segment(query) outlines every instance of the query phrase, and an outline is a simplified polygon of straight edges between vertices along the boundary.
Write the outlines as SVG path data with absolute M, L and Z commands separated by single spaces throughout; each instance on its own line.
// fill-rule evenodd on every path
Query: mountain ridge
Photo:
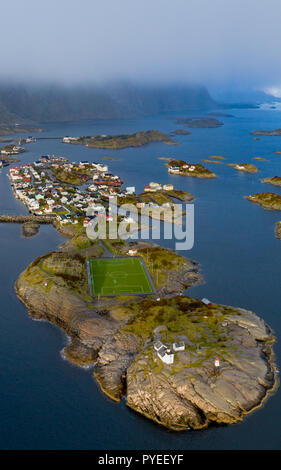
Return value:
M 8 125 L 57 121 L 66 121 L 101 118 L 130 118 L 146 115 L 174 112 L 181 112 L 193 110 L 206 110 L 216 106 L 215 102 L 204 87 L 183 85 L 179 86 L 140 86 L 129 84 L 121 84 L 106 86 L 69 87 L 46 85 L 39 86 L 23 85 L 2 85 L 0 87 L 0 125 Z

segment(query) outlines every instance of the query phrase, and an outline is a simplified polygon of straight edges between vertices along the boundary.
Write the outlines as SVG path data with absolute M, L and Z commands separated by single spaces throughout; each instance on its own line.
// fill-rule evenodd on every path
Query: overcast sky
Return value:
M 208 86 L 242 85 L 248 87 L 278 87 L 281 83 L 281 26 L 281 0 L 44 0 L 1 0 L 1 37 L 0 56 L 1 76 L 5 79 L 36 79 L 69 83 L 122 79 L 167 82 L 174 80 L 199 82 Z

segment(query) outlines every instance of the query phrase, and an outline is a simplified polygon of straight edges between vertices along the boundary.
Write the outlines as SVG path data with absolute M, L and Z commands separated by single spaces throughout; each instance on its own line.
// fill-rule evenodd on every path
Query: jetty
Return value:
M 18 215 L 14 216 L 8 215 L 0 215 L 0 223 L 19 223 L 34 222 L 40 224 L 53 224 L 56 219 L 56 216 L 48 215 L 44 216 L 44 215 L 40 216 L 32 215 Z

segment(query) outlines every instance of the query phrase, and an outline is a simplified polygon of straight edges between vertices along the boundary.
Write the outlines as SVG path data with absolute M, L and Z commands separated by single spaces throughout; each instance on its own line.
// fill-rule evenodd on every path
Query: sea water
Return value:
M 269 109 L 230 110 L 234 117 L 218 117 L 225 123 L 222 127 L 211 129 L 191 129 L 191 135 L 174 137 L 181 145 L 169 147 L 163 143 L 153 143 L 142 147 L 119 150 L 90 149 L 82 146 L 63 144 L 60 139 L 40 139 L 26 146 L 29 151 L 20 156 L 22 162 L 32 162 L 42 155 L 53 153 L 74 160 L 102 161 L 103 156 L 113 157 L 119 160 L 106 162 L 112 172 L 124 179 L 124 186 L 134 186 L 139 193 L 148 182 L 172 183 L 175 188 L 190 192 L 195 196 L 195 241 L 193 249 L 179 253 L 199 262 L 204 282 L 188 290 L 187 294 L 198 298 L 207 297 L 215 302 L 253 310 L 274 329 L 277 341 L 274 347 L 277 363 L 280 364 L 281 310 L 281 241 L 275 238 L 274 231 L 276 222 L 281 219 L 281 212 L 266 210 L 246 200 L 244 196 L 258 192 L 275 192 L 281 195 L 281 188 L 263 184 L 260 178 L 281 175 L 281 156 L 274 153 L 281 150 L 281 137 L 263 137 L 255 141 L 250 132 L 259 129 L 274 129 L 280 127 L 281 110 Z M 281 411 L 280 388 L 267 400 L 264 406 L 246 417 L 242 423 L 223 427 L 215 426 L 203 431 L 172 432 L 144 418 L 126 407 L 124 399 L 117 405 L 102 393 L 92 376 L 93 371 L 80 368 L 67 362 L 60 353 L 69 341 L 60 329 L 47 322 L 34 321 L 28 316 L 26 307 L 18 300 L 14 290 L 14 283 L 19 274 L 38 256 L 55 249 L 64 240 L 51 226 L 42 226 L 35 237 L 28 239 L 22 237 L 20 224 L 0 224 L 0 300 L 0 391 L 0 449 L 277 449 L 281 447 L 280 427 Z M 83 121 L 74 123 L 55 123 L 43 124 L 44 132 L 35 137 L 54 137 L 105 134 L 131 133 L 142 130 L 156 129 L 168 133 L 180 127 L 166 116 L 151 116 L 136 119 Z M 219 177 L 208 180 L 169 175 L 165 163 L 157 157 L 173 157 L 196 163 L 213 155 L 225 156 L 226 160 L 221 164 L 202 163 Z M 20 201 L 15 200 L 7 175 L 9 169 L 0 169 L 0 214 L 26 214 L 27 210 Z M 260 169 L 258 174 L 240 173 L 225 163 L 253 163 Z M 174 248 L 174 240 L 161 240 L 162 245 Z M 264 157 L 267 161 L 254 161 L 252 157 Z

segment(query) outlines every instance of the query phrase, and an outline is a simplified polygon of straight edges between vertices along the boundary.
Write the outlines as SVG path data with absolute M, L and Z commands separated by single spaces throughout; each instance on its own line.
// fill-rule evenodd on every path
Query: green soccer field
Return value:
M 138 256 L 133 258 L 110 258 L 90 259 L 88 263 L 92 296 L 132 295 L 137 294 L 151 294 L 155 292 L 154 287 L 149 277 L 142 259 Z

